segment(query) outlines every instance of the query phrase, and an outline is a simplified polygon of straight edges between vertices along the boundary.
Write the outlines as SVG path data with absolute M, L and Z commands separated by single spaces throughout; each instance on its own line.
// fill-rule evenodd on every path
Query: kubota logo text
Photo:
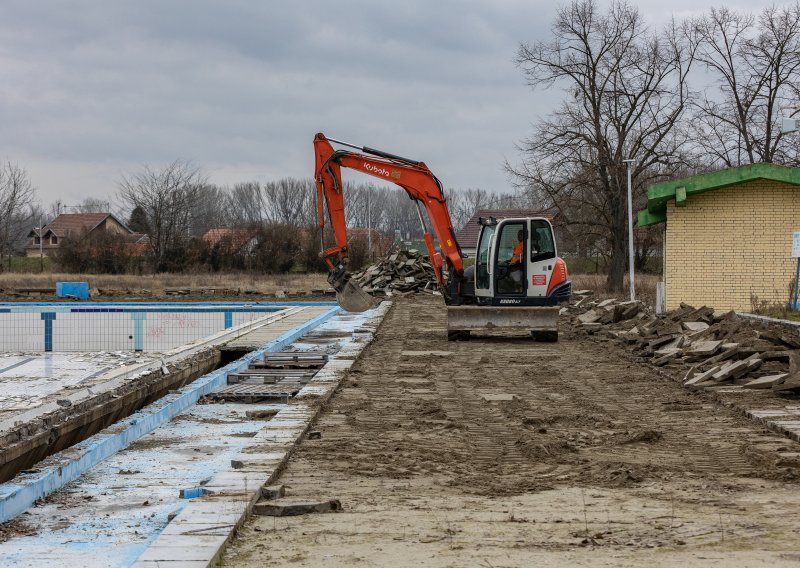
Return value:
M 363 166 L 366 171 L 379 175 L 390 177 L 390 171 L 382 167 L 376 166 L 365 162 Z

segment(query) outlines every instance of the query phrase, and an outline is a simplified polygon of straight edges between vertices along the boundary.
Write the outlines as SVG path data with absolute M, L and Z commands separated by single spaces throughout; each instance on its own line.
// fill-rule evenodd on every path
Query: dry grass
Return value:
M 304 291 L 316 289 L 324 289 L 328 287 L 325 274 L 305 274 L 261 275 L 249 273 L 185 274 L 122 275 L 67 274 L 59 273 L 32 274 L 5 273 L 0 275 L 0 287 L 5 289 L 54 287 L 57 281 L 88 281 L 91 287 L 118 290 L 150 290 L 156 292 L 168 288 L 209 288 L 241 290 L 256 290 L 263 293 L 273 293 L 279 289 L 289 291 Z
M 0 289 L 33 288 L 54 287 L 57 281 L 88 281 L 91 287 L 102 289 L 139 291 L 148 290 L 158 294 L 167 288 L 210 288 L 240 290 L 256 290 L 262 293 L 271 294 L 280 289 L 292 292 L 302 292 L 311 290 L 328 288 L 325 274 L 319 273 L 303 274 L 261 275 L 250 273 L 175 274 L 169 273 L 150 275 L 107 275 L 52 273 L 39 274 L 25 273 L 1 273 L 0 278 Z M 602 274 L 570 274 L 574 290 L 592 289 L 598 297 L 609 297 L 628 298 L 627 277 L 624 293 L 611 294 L 606 283 L 606 276 Z M 650 274 L 638 274 L 636 278 L 637 299 L 654 306 L 655 298 L 655 287 L 661 276 Z
M 621 299 L 628 299 L 629 295 L 629 279 L 625 276 L 624 289 L 624 293 L 611 293 L 608 288 L 605 274 L 571 274 L 570 277 L 573 282 L 573 290 L 589 289 L 594 291 L 597 296 L 603 298 L 615 297 Z M 653 274 L 635 274 L 635 289 L 637 299 L 648 305 L 655 305 L 656 293 L 656 283 L 660 281 L 661 276 Z

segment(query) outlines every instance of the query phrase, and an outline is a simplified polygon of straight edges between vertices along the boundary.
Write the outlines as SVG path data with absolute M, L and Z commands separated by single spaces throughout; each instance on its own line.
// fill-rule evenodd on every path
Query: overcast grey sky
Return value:
M 27 168 L 44 204 L 59 198 L 70 205 L 87 197 L 112 198 L 121 174 L 183 158 L 201 167 L 213 183 L 313 176 L 312 138 L 316 132 L 425 161 L 448 187 L 505 190 L 509 186 L 501 165 L 505 158 L 516 159 L 515 143 L 531 132 L 531 124 L 557 102 L 560 92 L 531 92 L 513 61 L 518 42 L 547 38 L 556 3 L 542 0 L 444 1 L 279 1 L 138 0 L 129 2 L 101 0 L 2 0 L 0 27 L 0 156 Z M 635 1 L 653 26 L 721 3 L 704 0 Z M 758 10 L 769 1 L 725 2 Z

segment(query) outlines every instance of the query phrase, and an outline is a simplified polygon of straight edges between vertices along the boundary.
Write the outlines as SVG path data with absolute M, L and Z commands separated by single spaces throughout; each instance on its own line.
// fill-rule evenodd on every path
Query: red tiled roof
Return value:
M 215 246 L 222 241 L 227 241 L 232 249 L 237 250 L 244 246 L 258 234 L 258 230 L 253 228 L 243 228 L 216 228 L 210 229 L 201 237 L 203 241 L 207 243 L 211 246 Z
M 77 235 L 90 232 L 108 218 L 111 217 L 118 223 L 127 230 L 130 231 L 123 223 L 112 214 L 107 213 L 63 213 L 59 215 L 51 222 L 44 227 L 41 234 L 46 237 L 50 232 L 58 237 L 65 237 L 71 235 Z M 38 236 L 35 229 L 30 232 L 29 237 Z
M 492 217 L 501 220 L 506 218 L 523 217 L 543 217 L 552 222 L 556 216 L 556 212 L 552 209 L 541 210 L 533 209 L 478 209 L 461 230 L 456 233 L 456 237 L 459 243 L 462 248 L 473 248 L 477 247 L 477 242 L 480 232 L 480 226 L 477 220 L 481 217 L 485 218 Z
M 110 216 L 110 213 L 78 213 L 74 214 L 62 214 L 57 217 L 50 223 L 44 227 L 45 234 L 50 231 L 57 236 L 61 237 L 74 233 L 79 233 L 83 231 L 89 232 L 103 221 Z

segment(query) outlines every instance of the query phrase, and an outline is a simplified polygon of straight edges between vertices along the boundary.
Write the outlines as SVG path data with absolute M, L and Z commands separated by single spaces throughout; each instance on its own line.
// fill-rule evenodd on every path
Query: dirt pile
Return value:
M 800 331 L 739 316 L 734 312 L 722 312 L 706 306 L 698 308 L 683 304 L 680 308 L 669 313 L 657 316 L 650 313 L 639 302 L 621 302 L 614 299 L 593 300 L 589 291 L 575 292 L 575 301 L 563 311 L 570 316 L 573 329 L 580 334 L 593 334 L 608 337 L 623 343 L 642 360 L 658 367 L 670 368 L 684 373 L 684 387 L 691 389 L 716 389 L 737 385 L 749 389 L 771 389 L 776 392 L 800 391 Z

